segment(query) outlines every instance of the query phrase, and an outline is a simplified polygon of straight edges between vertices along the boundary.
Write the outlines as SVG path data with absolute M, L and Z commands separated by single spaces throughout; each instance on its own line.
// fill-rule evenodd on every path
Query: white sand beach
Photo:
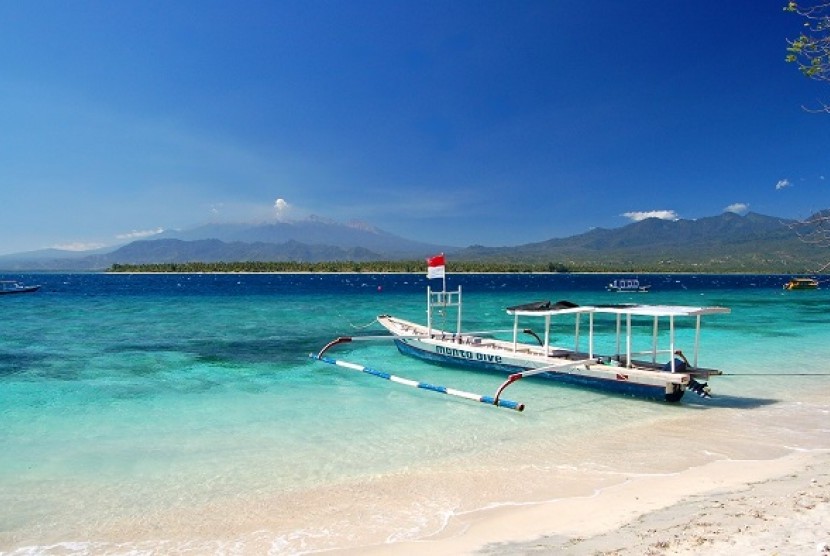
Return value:
M 802 400 L 775 404 L 750 410 L 744 407 L 686 415 L 658 424 L 633 424 L 614 439 L 595 438 L 588 451 L 595 455 L 578 461 L 590 461 L 598 454 L 618 454 L 607 461 L 614 472 L 605 483 L 589 477 L 594 490 L 570 491 L 554 467 L 549 470 L 549 483 L 542 472 L 531 479 L 539 498 L 519 498 L 517 502 L 453 513 L 440 532 L 417 540 L 390 543 L 345 552 L 356 554 L 481 554 L 522 555 L 526 554 L 609 555 L 775 554 L 780 555 L 830 554 L 830 408 L 825 400 L 829 393 L 824 382 L 816 382 L 813 392 L 802 391 Z M 514 485 L 527 485 L 527 477 L 517 475 Z
M 571 498 L 545 503 L 475 512 L 454 518 L 441 534 L 429 540 L 393 544 L 353 552 L 376 554 L 484 554 L 517 555 L 528 554 L 611 555 L 774 554 L 781 555 L 830 554 L 830 453 L 824 452 L 793 455 L 769 461 L 716 462 L 674 475 L 635 479 L 585 498 Z

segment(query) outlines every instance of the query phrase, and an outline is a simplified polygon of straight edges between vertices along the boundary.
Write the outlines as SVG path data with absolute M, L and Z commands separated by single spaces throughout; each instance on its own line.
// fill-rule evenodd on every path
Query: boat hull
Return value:
M 41 286 L 24 286 L 11 289 L 4 289 L 0 290 L 0 295 L 5 295 L 25 293 L 30 293 L 35 292 L 39 290 Z
M 598 372 L 587 374 L 588 370 L 569 369 L 565 371 L 542 372 L 536 376 L 562 384 L 616 394 L 670 402 L 680 401 L 685 392 L 685 388 L 676 382 L 658 380 L 656 384 L 644 384 L 631 380 L 631 372 L 623 367 L 610 372 Z M 475 350 L 413 340 L 394 340 L 400 353 L 438 365 L 510 374 L 544 366 L 543 364 L 531 365 L 519 359 L 496 355 Z
M 794 291 L 803 290 L 814 290 L 818 289 L 818 281 L 791 281 L 782 286 L 786 290 Z

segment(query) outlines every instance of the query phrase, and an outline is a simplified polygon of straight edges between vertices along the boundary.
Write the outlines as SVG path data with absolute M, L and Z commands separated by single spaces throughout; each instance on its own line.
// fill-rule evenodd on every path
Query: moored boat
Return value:
M 399 352 L 434 364 L 507 373 L 508 377 L 493 397 L 497 404 L 503 390 L 517 380 L 534 375 L 572 385 L 626 395 L 676 402 L 689 390 L 703 397 L 710 397 L 708 378 L 722 374 L 719 370 L 698 366 L 702 315 L 730 313 L 729 308 L 662 305 L 623 304 L 607 305 L 579 305 L 566 301 L 543 301 L 508 307 L 505 312 L 513 318 L 512 334 L 505 338 L 506 332 L 464 332 L 462 328 L 462 292 L 460 287 L 455 291 L 433 291 L 427 288 L 427 324 L 416 323 L 389 315 L 378 315 L 377 320 L 392 336 L 340 337 L 327 344 L 315 357 L 322 360 L 326 351 L 338 344 L 355 340 L 393 340 Z M 566 319 L 572 320 L 572 345 L 554 345 L 552 341 L 553 324 Z M 686 338 L 692 345 L 687 358 L 676 337 L 676 323 L 684 318 L 693 320 L 693 325 L 684 329 Z M 634 334 L 644 326 L 652 332 L 647 338 L 634 339 Z M 669 332 L 660 332 L 658 323 L 667 321 Z M 538 333 L 523 326 L 529 321 L 536 323 Z M 447 319 L 455 320 L 454 327 L 447 330 Z M 442 325 L 435 326 L 435 315 L 441 316 Z M 557 338 L 563 334 L 557 326 Z M 635 347 L 635 341 L 644 345 Z M 691 329 L 694 337 L 688 338 Z
M 645 293 L 649 291 L 651 286 L 649 285 L 641 285 L 639 279 L 635 278 L 618 278 L 611 282 L 606 286 L 606 290 L 615 292 L 626 293 Z
M 17 281 L 5 280 L 7 281 L 0 281 L 0 295 L 5 294 L 27 293 L 31 293 L 39 290 L 42 286 L 38 285 L 24 285 Z
M 687 389 L 705 397 L 710 396 L 707 381 L 710 376 L 722 374 L 718 370 L 700 368 L 698 364 L 700 317 L 704 315 L 730 312 L 727 308 L 648 305 L 615 305 L 581 306 L 565 301 L 553 303 L 545 301 L 507 308 L 507 313 L 513 317 L 513 333 L 510 339 L 485 338 L 483 334 L 465 334 L 459 327 L 454 332 L 436 329 L 387 315 L 378 316 L 378 322 L 396 337 L 395 343 L 401 353 L 439 364 L 504 372 L 510 375 L 508 384 L 526 376 L 539 375 L 564 383 L 612 392 L 668 401 L 679 401 Z M 675 320 L 683 316 L 696 319 L 695 342 L 690 361 L 674 340 Z M 604 316 L 614 319 L 614 351 L 604 354 L 597 351 L 595 329 L 598 319 Z M 573 346 L 552 345 L 551 340 L 552 322 L 567 316 L 573 317 Z M 653 332 L 650 348 L 634 351 L 632 335 L 634 328 L 632 320 L 651 319 Z M 444 310 L 455 303 L 460 310 L 461 288 L 456 292 L 429 292 L 432 300 L 429 312 L 438 307 Z M 520 333 L 531 333 L 532 329 L 520 328 L 520 320 L 540 322 L 542 333 L 533 333 L 536 343 L 522 341 Z M 658 350 L 658 321 L 668 319 L 670 329 L 667 347 Z M 580 333 L 587 319 L 587 333 Z
M 792 278 L 787 282 L 783 285 L 783 289 L 788 290 L 808 290 L 817 289 L 819 285 L 818 279 L 810 278 Z

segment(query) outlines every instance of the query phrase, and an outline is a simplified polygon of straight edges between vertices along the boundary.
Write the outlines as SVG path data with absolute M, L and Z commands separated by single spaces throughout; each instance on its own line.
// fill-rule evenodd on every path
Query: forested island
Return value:
M 662 261 L 655 264 L 613 261 L 602 263 L 572 262 L 567 264 L 554 262 L 488 261 L 473 261 L 453 260 L 448 266 L 448 270 L 454 273 L 580 273 L 584 272 L 685 273 L 807 274 L 815 272 L 806 267 L 795 268 L 791 265 L 784 267 L 772 267 L 768 265 L 741 264 L 736 261 L 706 264 L 675 261 Z M 154 263 L 142 264 L 114 264 L 106 271 L 113 273 L 417 273 L 426 272 L 426 262 L 422 260 L 405 260 L 401 261 L 334 261 L 314 262 L 280 261 Z
M 260 262 L 201 262 L 134 264 L 113 264 L 107 271 L 114 273 L 420 273 L 426 271 L 426 261 L 409 260 L 407 261 L 336 261 L 314 262 L 278 261 Z M 451 266 L 452 272 L 497 272 L 510 273 L 591 271 L 587 269 L 574 269 L 552 263 L 529 263 L 475 262 L 453 261 Z

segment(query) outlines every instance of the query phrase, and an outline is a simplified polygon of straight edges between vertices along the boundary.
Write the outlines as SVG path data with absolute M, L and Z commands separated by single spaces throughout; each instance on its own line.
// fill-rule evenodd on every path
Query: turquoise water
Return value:
M 811 418 L 826 415 L 830 360 L 830 288 L 807 292 L 783 292 L 781 276 L 639 276 L 653 285 L 651 294 L 605 293 L 606 275 L 452 275 L 449 287 L 464 286 L 464 322 L 467 330 L 509 329 L 504 307 L 540 299 L 566 299 L 583 304 L 628 301 L 728 306 L 733 314 L 704 318 L 700 365 L 719 368 L 729 374 L 712 380 L 713 400 L 688 395 L 678 406 L 611 396 L 529 380 L 510 387 L 508 397 L 528 405 L 522 414 L 397 385 L 356 372 L 310 361 L 307 356 L 336 336 L 379 333 L 373 317 L 385 313 L 423 321 L 426 279 L 415 275 L 24 275 L 25 282 L 45 285 L 39 293 L 0 297 L 0 549 L 13 553 L 162 552 L 206 551 L 296 553 L 416 538 L 436 533 L 452 514 L 492 504 L 582 493 L 585 473 L 593 473 L 592 489 L 614 479 L 611 471 L 623 451 L 632 469 L 674 470 L 713 458 L 704 445 L 650 453 L 645 430 L 642 445 L 595 445 L 595 439 L 646 423 L 660 428 L 677 419 L 745 422 L 750 414 L 761 427 L 769 418 L 772 441 L 759 448 L 748 431 L 746 449 L 729 457 L 772 456 L 791 448 L 812 449 L 826 441 L 828 431 Z M 328 354 L 414 379 L 492 395 L 504 376 L 434 367 L 399 355 L 389 342 L 363 343 L 337 347 Z M 535 485 L 484 487 L 518 470 L 541 477 Z M 683 327 L 678 337 L 690 338 L 691 331 Z

